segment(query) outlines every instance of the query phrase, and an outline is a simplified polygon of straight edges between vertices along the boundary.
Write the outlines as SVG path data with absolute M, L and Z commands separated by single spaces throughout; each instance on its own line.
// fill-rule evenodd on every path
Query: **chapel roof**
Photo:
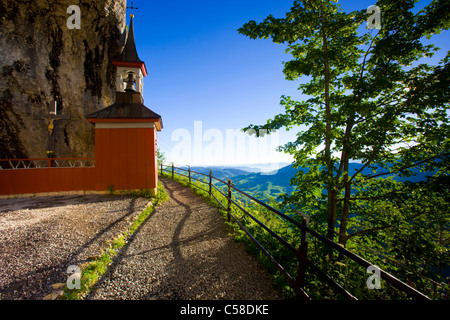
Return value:
M 130 24 L 128 32 L 128 34 L 125 46 L 120 55 L 116 61 L 133 62 L 144 63 L 139 57 L 137 51 L 135 41 L 134 32 L 133 19 L 134 15 L 131 15 Z

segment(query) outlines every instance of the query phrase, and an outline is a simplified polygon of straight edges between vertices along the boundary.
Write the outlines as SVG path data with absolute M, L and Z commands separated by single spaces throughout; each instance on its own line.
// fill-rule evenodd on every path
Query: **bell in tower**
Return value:
M 136 82 L 133 75 L 133 72 L 129 72 L 128 75 L 128 77 L 126 81 L 125 80 L 126 84 L 125 92 L 136 92 L 135 88 L 135 84 Z
M 125 45 L 120 55 L 111 62 L 117 69 L 116 92 L 135 92 L 141 95 L 143 94 L 143 79 L 147 74 L 147 70 L 144 61 L 140 60 L 136 48 L 134 33 L 133 15 L 131 15 L 130 24 Z

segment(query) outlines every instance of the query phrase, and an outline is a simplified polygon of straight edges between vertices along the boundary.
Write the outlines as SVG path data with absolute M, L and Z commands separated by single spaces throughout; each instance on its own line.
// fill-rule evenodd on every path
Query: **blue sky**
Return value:
M 237 29 L 250 20 L 261 21 L 270 14 L 282 18 L 290 9 L 294 0 L 229 0 L 225 1 L 185 0 L 160 1 L 137 0 L 132 2 L 136 8 L 134 20 L 136 43 L 140 59 L 144 60 L 149 74 L 144 80 L 144 104 L 162 116 L 164 128 L 158 135 L 158 146 L 165 154 L 168 161 L 173 161 L 179 165 L 209 165 L 289 162 L 291 157 L 275 151 L 276 146 L 295 139 L 295 132 L 280 132 L 277 136 L 267 137 L 265 142 L 238 137 L 239 130 L 250 124 L 261 124 L 283 111 L 279 104 L 281 95 L 289 95 L 299 101 L 303 98 L 297 89 L 300 82 L 288 81 L 284 79 L 282 62 L 290 59 L 284 52 L 285 47 L 268 40 L 252 40 L 238 33 Z M 365 9 L 377 1 L 371 0 L 340 0 L 343 11 Z M 439 36 L 439 46 L 449 50 L 448 32 Z M 421 0 L 419 4 L 422 6 L 430 2 Z M 127 24 L 130 11 L 127 10 Z

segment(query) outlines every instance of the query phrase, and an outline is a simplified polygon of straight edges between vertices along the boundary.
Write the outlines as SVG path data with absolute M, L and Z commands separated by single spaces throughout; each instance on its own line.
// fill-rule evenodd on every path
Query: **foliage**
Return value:
M 47 158 L 55 158 L 55 151 L 46 151 L 46 154 Z
M 365 10 L 344 13 L 334 0 L 314 0 L 310 1 L 296 1 L 283 19 L 269 16 L 261 23 L 250 21 L 239 29 L 240 33 L 253 39 L 262 38 L 285 44 L 292 60 L 284 63 L 284 73 L 287 80 L 307 79 L 298 89 L 309 98 L 302 102 L 283 95 L 280 103 L 286 111 L 261 125 L 251 125 L 242 130 L 258 135 L 259 131 L 272 132 L 281 128 L 298 130 L 297 139 L 279 148 L 295 157 L 294 167 L 310 169 L 299 170 L 291 181 L 294 192 L 283 197 L 284 210 L 301 210 L 317 221 L 317 228 L 326 232 L 328 237 L 376 261 L 406 281 L 412 281 L 420 289 L 432 289 L 421 283 L 424 275 L 437 282 L 445 281 L 439 272 L 450 265 L 448 256 L 450 235 L 448 187 L 443 183 L 448 182 L 449 162 L 449 54 L 437 65 L 422 63 L 423 58 L 432 57 L 438 49 L 433 44 L 425 45 L 423 39 L 450 27 L 449 11 L 445 9 L 445 1 L 434 0 L 422 10 L 415 12 L 415 0 L 380 0 L 376 3 L 382 11 L 382 25 L 380 30 L 358 33 L 358 28 L 369 18 Z M 393 174 L 407 179 L 418 169 L 435 173 L 426 181 L 418 183 L 392 180 Z M 362 163 L 361 170 L 350 173 L 350 160 Z M 405 272 L 387 262 L 389 260 L 407 267 L 411 271 Z M 330 264 L 334 265 L 336 257 L 329 255 Z M 373 172 L 368 173 L 363 170 L 372 168 Z M 378 253 L 370 253 L 368 247 Z
M 158 166 L 162 163 L 164 163 L 166 161 L 166 157 L 164 153 L 158 149 L 157 150 L 157 162 Z
M 114 195 L 115 193 L 115 185 L 113 184 L 109 184 L 111 185 L 108 185 L 107 189 L 110 195 Z

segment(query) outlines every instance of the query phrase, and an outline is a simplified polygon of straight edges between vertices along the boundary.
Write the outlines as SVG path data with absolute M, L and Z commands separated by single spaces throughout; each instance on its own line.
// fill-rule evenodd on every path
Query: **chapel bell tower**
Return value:
M 141 189 L 148 189 L 156 194 L 158 181 L 157 166 L 157 132 L 162 130 L 162 117 L 144 105 L 143 92 L 143 79 L 147 74 L 145 63 L 138 56 L 135 43 L 133 20 L 134 16 L 131 14 L 130 24 L 125 45 L 121 53 L 112 63 L 117 68 L 116 79 L 116 98 L 114 104 L 87 116 L 89 122 L 95 124 L 95 140 L 96 148 L 95 155 L 96 167 L 100 168 L 96 181 L 98 189 L 105 189 L 112 184 L 116 190 Z
M 143 95 L 143 79 L 147 74 L 147 70 L 144 62 L 140 60 L 136 50 L 133 21 L 134 15 L 131 14 L 130 24 L 126 44 L 121 54 L 117 59 L 112 61 L 112 64 L 117 68 L 116 79 L 116 92 L 137 92 Z

